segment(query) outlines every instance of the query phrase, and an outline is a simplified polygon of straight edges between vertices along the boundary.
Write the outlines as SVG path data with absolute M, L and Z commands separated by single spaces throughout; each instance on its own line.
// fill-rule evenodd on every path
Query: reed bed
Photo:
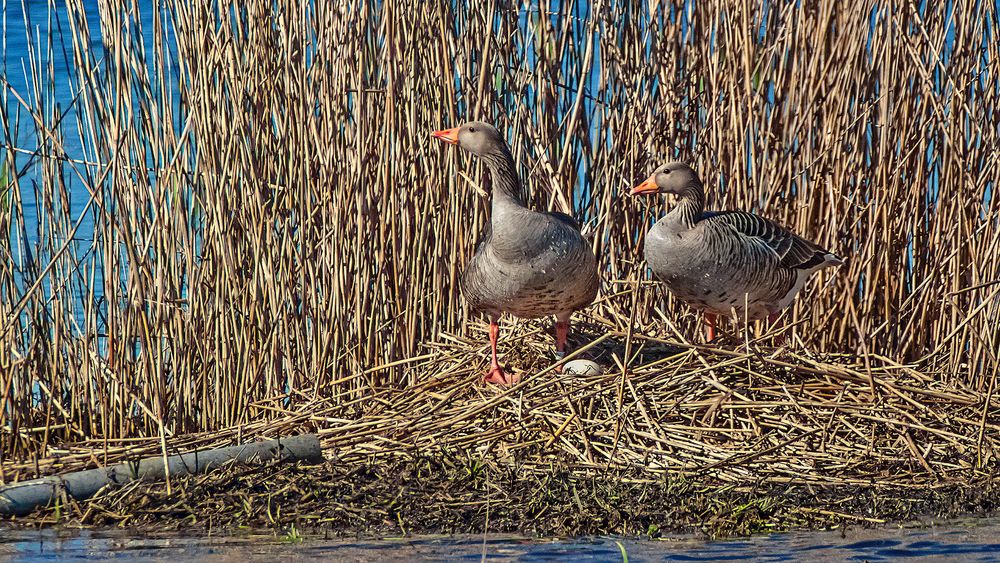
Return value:
M 882 357 L 865 364 L 853 355 L 816 356 L 791 352 L 775 355 L 756 343 L 745 350 L 704 346 L 633 334 L 630 367 L 595 375 L 561 374 L 537 358 L 549 338 L 541 322 L 521 324 L 515 334 L 522 346 L 507 357 L 513 366 L 530 374 L 521 384 L 504 391 L 476 385 L 483 369 L 482 346 L 452 334 L 433 344 L 407 370 L 418 382 L 403 388 L 384 388 L 349 404 L 322 397 L 290 410 L 286 396 L 273 397 L 252 406 L 272 420 L 170 440 L 171 453 L 236 443 L 261 436 L 281 436 L 316 430 L 329 457 L 345 463 L 438 450 L 468 451 L 501 463 L 516 463 L 526 472 L 542 472 L 551 460 L 572 460 L 573 469 L 585 472 L 633 470 L 688 476 L 709 476 L 722 482 L 738 483 L 748 481 L 859 485 L 940 486 L 980 475 L 995 464 L 1000 400 L 935 380 L 934 376 Z M 161 444 L 155 439 L 67 444 L 68 448 L 56 448 L 44 467 L 37 461 L 6 465 L 20 478 L 157 454 Z M 624 366 L 625 334 L 595 323 L 578 336 L 591 344 L 575 353 L 612 365 Z M 95 459 L 95 451 L 107 452 L 107 459 Z M 309 394 L 326 396 L 321 388 Z
M 83 0 L 52 8 L 48 36 L 29 26 L 28 93 L 6 88 L 2 116 L 6 171 L 0 222 L 0 483 L 155 452 L 234 442 L 247 437 L 318 428 L 332 456 L 357 460 L 441 447 L 462 448 L 540 472 L 555 454 L 581 473 L 631 468 L 709 476 L 721 484 L 749 480 L 841 484 L 880 482 L 923 487 L 969 478 L 995 463 L 997 353 L 1000 347 L 1000 198 L 996 198 L 1000 125 L 995 3 L 852 5 L 826 0 L 789 5 L 712 0 L 694 4 L 662 2 L 416 2 L 156 1 L 143 18 L 138 4 L 100 3 L 100 22 L 88 18 Z M 484 171 L 468 158 L 432 145 L 428 132 L 475 118 L 490 120 L 506 132 L 537 207 L 570 210 L 591 229 L 606 284 L 574 342 L 607 366 L 604 377 L 557 376 L 548 368 L 549 338 L 542 323 L 510 323 L 501 351 L 526 375 L 524 384 L 506 393 L 477 386 L 485 335 L 463 309 L 456 281 L 486 219 Z M 640 255 L 643 233 L 668 204 L 633 201 L 624 194 L 663 159 L 688 159 L 707 181 L 711 206 L 758 211 L 847 258 L 847 265 L 817 278 L 790 309 L 791 346 L 775 352 L 769 339 L 731 325 L 729 344 L 698 346 L 698 318 L 650 283 Z M 55 81 L 68 81 L 75 96 L 72 109 L 54 103 Z M 54 57 L 65 57 L 68 73 L 56 75 Z M 33 147 L 10 142 L 31 131 Z M 85 209 L 70 203 L 83 189 Z M 66 149 L 70 135 L 83 156 Z
M 211 475 L 181 479 L 170 488 L 136 483 L 79 504 L 70 502 L 38 511 L 26 522 L 217 528 L 298 526 L 338 531 L 425 532 L 529 531 L 541 534 L 645 533 L 649 530 L 700 529 L 712 535 L 840 524 L 866 525 L 995 509 L 1000 498 L 990 483 L 995 472 L 1000 401 L 937 381 L 932 376 L 884 358 L 864 364 L 856 356 L 773 354 L 768 346 L 708 347 L 641 335 L 626 336 L 603 324 L 587 324 L 577 339 L 591 343 L 576 354 L 623 367 L 627 345 L 634 356 L 627 372 L 613 369 L 599 376 L 559 375 L 537 358 L 549 339 L 544 322 L 520 324 L 515 335 L 522 346 L 508 354 L 512 366 L 532 374 L 515 387 L 501 392 L 475 385 L 484 367 L 481 344 L 448 333 L 406 368 L 417 382 L 407 388 L 386 388 L 350 405 L 323 398 L 287 411 L 278 397 L 254 406 L 273 415 L 268 422 L 170 440 L 179 452 L 317 430 L 328 459 L 324 466 L 224 468 Z M 158 454 L 158 439 L 104 443 L 74 443 L 41 463 L 7 464 L 7 479 L 71 470 Z M 106 451 L 108 459 L 94 460 L 95 451 Z

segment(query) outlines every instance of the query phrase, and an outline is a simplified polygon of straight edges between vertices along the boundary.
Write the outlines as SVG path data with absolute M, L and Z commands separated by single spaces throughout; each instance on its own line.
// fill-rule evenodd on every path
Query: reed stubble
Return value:
M 35 146 L 4 148 L 12 171 L 33 170 L 37 181 L 11 174 L 7 207 L 0 206 L 0 240 L 0 450 L 5 474 L 27 475 L 34 464 L 84 447 L 105 463 L 156 436 L 160 448 L 286 427 L 369 424 L 358 407 L 396 389 L 416 389 L 445 374 L 430 344 L 460 333 L 482 336 L 480 324 L 464 315 L 457 280 L 486 220 L 484 171 L 469 159 L 431 144 L 428 132 L 477 117 L 505 129 L 537 207 L 569 210 L 590 223 L 605 282 L 601 297 L 584 315 L 622 338 L 666 338 L 683 345 L 699 334 L 698 317 L 648 282 L 640 251 L 644 232 L 668 204 L 646 205 L 626 198 L 627 189 L 664 159 L 681 156 L 703 174 L 712 207 L 755 210 L 846 257 L 847 266 L 821 274 L 790 308 L 795 354 L 784 362 L 805 367 L 817 354 L 850 353 L 842 362 L 824 362 L 821 375 L 854 372 L 869 385 L 868 402 L 897 396 L 880 382 L 886 362 L 919 375 L 915 388 L 939 386 L 976 404 L 962 415 L 982 445 L 996 416 L 994 392 L 1000 346 L 1000 203 L 996 197 L 998 129 L 997 41 L 984 41 L 988 21 L 995 39 L 998 18 L 991 3 L 959 3 L 950 15 L 943 6 L 850 6 L 830 0 L 792 6 L 722 1 L 637 8 L 630 3 L 545 1 L 524 16 L 503 2 L 317 2 L 311 8 L 298 2 L 155 2 L 152 35 L 140 32 L 139 3 L 100 6 L 101 21 L 87 21 L 81 0 L 69 0 L 62 13 L 62 38 L 32 39 L 31 92 L 6 92 L 3 128 L 34 131 Z M 64 114 L 53 105 L 55 72 L 38 50 L 68 58 L 76 111 Z M 621 409 L 642 366 L 627 351 L 608 359 L 619 376 L 611 392 Z M 91 232 L 81 233 L 67 189 L 70 176 L 95 215 Z M 713 389 L 733 373 L 723 354 L 699 357 Z M 38 242 L 26 241 L 24 200 L 38 201 Z M 934 469 L 921 444 L 898 433 L 898 445 Z M 609 454 L 625 455 L 621 441 L 630 427 L 618 424 Z M 88 29 L 100 24 L 104 56 L 94 54 Z M 78 136 L 85 158 L 66 154 L 68 134 Z M 581 418 L 577 454 L 587 458 L 587 422 Z M 523 342 L 505 351 L 514 358 L 524 349 L 545 354 Z M 319 403 L 329 414 L 316 421 L 308 413 Z M 645 432 L 669 432 L 652 418 Z M 751 412 L 742 419 L 751 429 L 761 424 Z M 668 386 L 664 401 L 685 390 Z

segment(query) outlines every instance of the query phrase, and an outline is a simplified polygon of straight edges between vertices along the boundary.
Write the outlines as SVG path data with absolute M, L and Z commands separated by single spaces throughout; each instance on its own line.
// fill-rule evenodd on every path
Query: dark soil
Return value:
M 598 534 L 657 535 L 666 532 L 698 532 L 714 537 L 796 529 L 827 529 L 840 526 L 876 526 L 882 523 L 995 512 L 1000 502 L 1000 493 L 991 480 L 972 481 L 959 485 L 920 488 L 754 484 L 733 485 L 624 473 L 584 475 L 554 461 L 550 471 L 519 471 L 514 467 L 484 464 L 457 455 L 442 453 L 433 456 L 401 457 L 394 462 L 381 457 L 377 463 L 348 465 L 329 460 L 321 465 L 232 466 L 204 475 L 174 479 L 169 494 L 165 484 L 148 484 L 111 491 L 84 503 L 70 503 L 37 511 L 28 517 L 9 520 L 7 524 L 37 526 L 58 524 L 220 532 L 242 528 L 284 530 L 294 529 L 307 533 L 398 535 L 424 533 L 523 533 L 544 536 L 572 536 Z

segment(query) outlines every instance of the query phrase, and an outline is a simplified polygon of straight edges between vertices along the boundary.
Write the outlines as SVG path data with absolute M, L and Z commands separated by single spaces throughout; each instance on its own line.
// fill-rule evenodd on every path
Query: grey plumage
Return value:
M 670 163 L 660 167 L 642 184 L 634 189 L 633 193 L 672 193 L 680 197 L 679 203 L 649 230 L 645 244 L 645 258 L 655 275 L 679 298 L 696 308 L 711 313 L 726 315 L 732 312 L 754 319 L 774 314 L 787 307 L 813 272 L 843 263 L 839 257 L 762 217 L 741 211 L 704 212 L 704 187 L 694 171 L 684 163 Z
M 580 232 L 569 224 L 546 214 L 524 210 L 528 212 L 506 212 L 502 221 L 510 226 L 490 224 L 462 276 L 461 289 L 471 310 L 484 312 L 496 318 L 505 311 L 521 318 L 534 318 L 552 315 L 563 317 L 591 303 L 596 295 L 598 285 L 595 260 L 589 248 L 581 244 Z
M 496 358 L 497 319 L 505 312 L 525 319 L 556 315 L 557 354 L 563 354 L 570 315 L 594 301 L 599 285 L 595 256 L 574 218 L 562 213 L 537 212 L 528 208 L 510 150 L 500 133 L 490 125 L 479 122 L 471 122 L 454 129 L 436 132 L 434 136 L 452 144 L 457 144 L 480 158 L 490 170 L 492 182 L 491 211 L 489 222 L 481 237 L 474 254 L 461 277 L 461 290 L 471 310 L 487 313 L 491 319 L 491 343 L 493 350 L 493 362 L 486 380 L 504 384 L 514 383 L 518 379 L 506 377 Z
M 581 235 L 575 220 L 565 214 L 538 212 L 528 209 L 524 203 L 521 184 L 508 148 L 497 132 L 493 143 L 484 146 L 484 151 L 479 155 L 490 171 L 492 179 L 492 196 L 490 221 L 461 279 L 462 292 L 472 310 L 485 312 L 495 318 L 505 311 L 521 318 L 535 318 L 549 315 L 566 316 L 592 302 L 599 286 L 594 253 Z M 465 125 L 489 133 L 497 131 L 487 124 L 474 123 Z

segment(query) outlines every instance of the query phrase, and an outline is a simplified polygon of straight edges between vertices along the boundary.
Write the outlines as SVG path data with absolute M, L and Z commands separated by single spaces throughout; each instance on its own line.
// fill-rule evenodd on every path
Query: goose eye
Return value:
M 476 132 L 476 128 L 474 127 L 470 127 L 469 130 L 469 132 L 474 133 Z

